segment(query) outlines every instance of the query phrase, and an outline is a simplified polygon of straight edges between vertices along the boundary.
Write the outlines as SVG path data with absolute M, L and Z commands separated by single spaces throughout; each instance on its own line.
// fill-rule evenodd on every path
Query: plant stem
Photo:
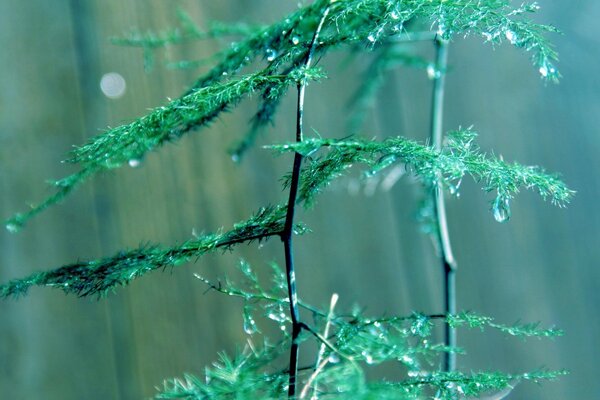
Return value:
M 437 183 L 433 189 L 433 200 L 434 213 L 437 223 L 437 231 L 440 247 L 440 257 L 443 269 L 444 281 L 445 314 L 456 314 L 456 271 L 457 265 L 452 250 L 449 234 L 442 183 L 439 178 Z M 435 73 L 433 79 L 433 85 L 430 140 L 435 150 L 441 151 L 443 138 L 443 112 L 445 89 L 445 77 L 447 68 L 448 48 L 448 42 L 439 36 L 435 39 Z M 445 345 L 455 348 L 457 343 L 456 329 L 445 324 Z M 456 367 L 456 353 L 446 351 L 444 359 L 444 371 L 454 371 Z
M 296 380 L 298 368 L 298 359 L 299 349 L 298 338 L 302 330 L 303 326 L 300 320 L 297 295 L 295 271 L 293 253 L 293 240 L 292 242 L 295 208 L 296 204 L 300 173 L 303 156 L 299 153 L 295 153 L 294 158 L 291 182 L 284 229 L 281 236 L 284 245 L 286 272 L 290 310 L 290 314 L 292 321 L 292 342 L 290 351 L 288 397 L 291 399 L 295 397 L 296 387 Z M 296 142 L 302 142 L 303 138 L 303 125 L 304 103 L 306 83 L 303 79 L 297 85 L 298 96 L 297 101 Z M 327 5 L 313 36 L 311 43 L 304 62 L 305 68 L 309 68 L 313 58 L 318 37 L 330 9 Z

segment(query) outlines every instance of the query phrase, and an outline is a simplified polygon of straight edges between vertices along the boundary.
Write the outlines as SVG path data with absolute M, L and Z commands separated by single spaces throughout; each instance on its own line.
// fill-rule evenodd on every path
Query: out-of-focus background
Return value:
M 488 209 L 491 198 L 470 181 L 463 182 L 460 198 L 449 199 L 449 223 L 458 263 L 458 307 L 492 316 L 500 322 L 535 321 L 565 329 L 566 336 L 553 340 L 521 341 L 489 332 L 460 332 L 459 343 L 469 354 L 458 359 L 461 370 L 497 369 L 517 372 L 542 367 L 571 370 L 571 375 L 551 384 L 520 384 L 511 395 L 515 399 L 589 399 L 599 397 L 600 323 L 598 312 L 600 278 L 598 150 L 597 118 L 600 113 L 599 34 L 600 3 L 594 1 L 556 2 L 545 0 L 535 20 L 558 26 L 565 34 L 550 36 L 560 53 L 561 84 L 544 84 L 524 53 L 507 46 L 493 48 L 474 38 L 457 38 L 451 43 L 445 128 L 474 125 L 483 149 L 523 163 L 540 165 L 557 172 L 579 193 L 567 209 L 559 209 L 524 191 L 512 205 L 513 217 L 506 225 L 495 222 Z M 110 45 L 108 38 L 132 29 L 160 29 L 176 25 L 175 4 L 182 6 L 202 27 L 212 20 L 270 23 L 296 8 L 296 1 L 262 0 L 243 1 L 91 0 L 5 0 L 0 3 L 0 218 L 4 219 L 50 193 L 43 181 L 64 176 L 73 170 L 60 162 L 73 144 L 80 144 L 106 127 L 126 122 L 180 94 L 199 72 L 165 69 L 165 60 L 208 56 L 228 42 L 215 41 L 158 53 L 153 70 L 144 73 L 142 52 Z M 223 256 L 215 255 L 165 273 L 156 272 L 99 301 L 68 297 L 53 289 L 33 289 L 26 298 L 0 302 L 0 397 L 10 399 L 148 399 L 164 378 L 202 372 L 222 350 L 232 351 L 245 341 L 239 300 L 211 293 L 191 275 L 195 271 L 219 277 L 232 272 L 241 256 L 249 260 L 257 270 L 268 270 L 269 261 L 282 261 L 281 244 L 276 239 L 259 249 L 254 244 Z M 274 159 L 268 151 L 255 147 L 239 165 L 226 152 L 244 134 L 253 106 L 249 101 L 207 130 L 198 131 L 146 158 L 139 168 L 126 168 L 93 180 L 63 203 L 40 216 L 18 235 L 0 231 L 0 281 L 5 281 L 81 259 L 95 258 L 147 242 L 178 243 L 190 237 L 193 230 L 209 232 L 243 219 L 259 207 L 285 199 L 278 178 L 290 169 L 289 155 Z M 440 312 L 441 308 L 441 273 L 428 238 L 421 233 L 414 217 L 421 194 L 411 178 L 404 178 L 389 191 L 357 186 L 350 180 L 335 185 L 319 198 L 315 210 L 299 215 L 315 232 L 297 239 L 298 289 L 305 300 L 324 306 L 333 292 L 341 294 L 340 310 L 359 303 L 372 313 Z M 427 136 L 430 85 L 425 72 L 401 69 L 388 73 L 374 110 L 368 115 L 366 135 L 402 135 L 422 140 Z M 364 59 L 347 67 L 342 56 L 323 62 L 331 78 L 308 89 L 307 125 L 328 136 L 343 137 L 349 112 L 345 105 L 367 64 Z M 290 139 L 294 129 L 291 98 L 273 127 L 261 137 L 259 144 Z M 123 76 L 127 91 L 119 94 L 119 80 L 103 92 L 99 82 L 109 72 Z

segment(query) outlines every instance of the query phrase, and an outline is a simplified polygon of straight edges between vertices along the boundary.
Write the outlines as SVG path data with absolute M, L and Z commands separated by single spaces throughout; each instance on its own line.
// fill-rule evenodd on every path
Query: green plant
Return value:
M 449 40 L 457 35 L 475 34 L 494 44 L 505 41 L 531 52 L 535 67 L 546 80 L 557 81 L 556 55 L 542 34 L 555 29 L 530 22 L 526 16 L 538 7 L 534 4 L 513 8 L 504 1 L 410 1 L 368 0 L 338 1 L 322 0 L 302 7 L 281 21 L 266 27 L 216 25 L 205 34 L 182 14 L 182 28 L 153 35 L 135 34 L 116 41 L 120 44 L 143 47 L 149 65 L 154 48 L 223 35 L 242 35 L 242 39 L 220 54 L 215 67 L 198 79 L 183 96 L 131 123 L 111 129 L 74 151 L 68 161 L 80 167 L 79 172 L 55 182 L 56 194 L 7 222 L 7 229 L 17 231 L 30 218 L 67 196 L 72 190 L 99 172 L 137 163 L 146 153 L 207 124 L 251 94 L 260 94 L 260 105 L 247 136 L 232 153 L 237 160 L 251 147 L 261 127 L 270 121 L 290 86 L 297 88 L 296 141 L 268 146 L 275 152 L 294 152 L 293 170 L 283 181 L 289 189 L 289 199 L 280 205 L 261 208 L 254 216 L 235 225 L 231 230 L 202 236 L 173 247 L 145 246 L 99 260 L 79 262 L 2 285 L 0 293 L 3 297 L 22 295 L 33 285 L 52 286 L 80 296 L 101 295 L 148 272 L 177 265 L 217 249 L 228 250 L 238 244 L 264 240 L 274 236 L 282 238 L 285 256 L 285 273 L 274 267 L 272 288 L 264 286 L 247 263 L 240 264 L 244 280 L 240 285 L 227 280 L 221 283 L 198 277 L 212 289 L 244 299 L 245 330 L 251 335 L 258 330 L 255 313 L 261 313 L 282 327 L 283 339 L 250 346 L 232 359 L 223 355 L 220 364 L 207 372 L 206 382 L 193 377 L 168 381 L 160 397 L 212 398 L 221 397 L 277 398 L 287 391 L 289 396 L 393 398 L 480 396 L 487 392 L 505 393 L 517 380 L 538 380 L 556 377 L 563 372 L 541 371 L 515 375 L 492 372 L 467 374 L 456 371 L 456 327 L 463 326 L 479 328 L 490 327 L 517 336 L 556 336 L 560 331 L 532 326 L 503 326 L 485 317 L 456 311 L 454 282 L 456 269 L 446 224 L 443 189 L 455 194 L 465 174 L 470 176 L 488 192 L 493 192 L 492 215 L 501 222 L 510 218 L 510 202 L 521 187 L 534 189 L 557 205 L 565 205 L 573 193 L 556 177 L 538 168 L 506 163 L 502 159 L 482 153 L 475 143 L 475 133 L 469 129 L 452 132 L 443 139 L 441 121 Z M 324 311 L 299 301 L 296 293 L 292 235 L 308 231 L 294 219 L 296 205 L 312 206 L 316 195 L 333 180 L 355 165 L 363 165 L 367 176 L 383 174 L 401 166 L 420 179 L 430 201 L 423 207 L 424 223 L 439 245 L 445 278 L 446 302 L 444 313 L 403 317 L 368 317 L 359 309 L 346 314 L 335 312 L 335 295 L 330 308 Z M 307 138 L 303 128 L 304 94 L 310 82 L 326 78 L 323 70 L 315 66 L 315 59 L 341 47 L 356 52 L 375 50 L 374 63 L 356 98 L 356 105 L 367 105 L 384 69 L 406 64 L 426 69 L 433 82 L 430 146 L 399 137 L 373 141 L 352 136 L 341 139 Z M 388 361 L 404 365 L 406 373 L 394 381 L 371 382 L 365 378 L 365 366 Z M 416 41 L 432 42 L 437 52 L 433 63 L 401 50 L 404 43 Z M 297 357 L 301 344 L 314 338 L 320 345 L 313 367 L 300 369 Z M 447 327 L 444 344 L 430 344 L 434 320 Z M 311 324 L 301 319 L 300 307 L 315 315 Z M 286 368 L 278 365 L 289 349 L 289 358 Z M 438 370 L 435 363 L 442 356 L 445 364 Z M 355 130 L 360 124 L 360 118 L 352 122 Z M 261 63 L 258 71 L 245 71 Z

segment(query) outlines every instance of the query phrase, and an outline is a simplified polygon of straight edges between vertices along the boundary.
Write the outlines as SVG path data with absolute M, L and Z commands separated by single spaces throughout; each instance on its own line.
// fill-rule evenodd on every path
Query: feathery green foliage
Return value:
M 451 351 L 463 353 L 461 349 L 450 348 L 432 341 L 434 321 L 449 322 L 454 326 L 475 329 L 487 326 L 518 337 L 554 337 L 563 333 L 552 329 L 539 329 L 533 325 L 522 328 L 493 323 L 491 318 L 469 313 L 447 316 L 441 315 L 427 316 L 417 313 L 404 317 L 367 318 L 358 309 L 346 315 L 316 308 L 301 302 L 314 315 L 314 322 L 304 340 L 315 340 L 323 347 L 314 367 L 306 368 L 302 373 L 301 398 L 312 396 L 325 399 L 418 399 L 435 392 L 437 399 L 454 399 L 492 393 L 509 392 L 518 382 L 528 380 L 536 382 L 554 379 L 565 374 L 564 371 L 539 370 L 517 374 L 481 371 L 468 373 L 439 371 L 435 365 L 439 353 Z M 243 279 L 239 284 L 229 280 L 215 283 L 199 275 L 197 277 L 212 289 L 224 294 L 240 298 L 244 301 L 244 328 L 250 336 L 243 351 L 231 358 L 221 353 L 220 361 L 206 369 L 204 380 L 189 374 L 182 379 L 177 378 L 166 380 L 156 399 L 225 399 L 235 394 L 236 398 L 247 399 L 255 398 L 278 399 L 286 392 L 287 374 L 275 361 L 283 357 L 291 321 L 283 310 L 287 302 L 285 275 L 275 264 L 271 265 L 273 283 L 264 288 L 248 263 L 242 260 L 239 266 Z M 366 372 L 371 366 L 384 363 L 397 364 L 403 369 L 402 379 L 394 380 L 371 381 L 366 379 Z M 257 345 L 262 337 L 256 321 L 277 325 L 283 338 L 273 345 L 267 342 Z M 327 331 L 327 336 L 316 333 Z
M 246 96 L 268 86 L 272 96 L 280 96 L 290 84 L 294 84 L 302 80 L 323 78 L 322 73 L 317 69 L 306 70 L 300 67 L 286 75 L 271 75 L 264 71 L 196 90 L 154 110 L 149 114 L 129 124 L 114 128 L 94 138 L 87 144 L 74 150 L 67 162 L 78 165 L 81 171 L 52 183 L 58 191 L 38 205 L 32 207 L 27 212 L 16 215 L 7 222 L 8 230 L 17 231 L 31 218 L 64 198 L 74 189 L 97 173 L 121 167 L 134 160 L 141 160 L 147 152 L 154 150 L 167 142 L 176 141 L 183 135 L 196 128 L 208 125 L 222 112 L 235 105 Z
M 551 27 L 533 23 L 523 16 L 538 9 L 536 3 L 512 9 L 507 1 L 498 0 L 476 1 L 466 0 L 444 1 L 400 0 L 356 0 L 342 1 L 318 0 L 310 5 L 301 8 L 280 21 L 255 32 L 250 28 L 246 38 L 234 44 L 221 56 L 222 61 L 201 77 L 187 93 L 134 122 L 111 129 L 93 139 L 87 144 L 73 151 L 67 162 L 77 164 L 80 168 L 79 172 L 54 182 L 57 192 L 42 202 L 8 220 L 6 224 L 10 231 L 17 231 L 32 217 L 65 198 L 74 189 L 96 173 L 120 167 L 130 160 L 137 160 L 167 142 L 174 141 L 190 131 L 208 125 L 222 112 L 235 105 L 243 98 L 259 90 L 270 107 L 260 107 L 258 121 L 270 121 L 271 112 L 276 110 L 273 99 L 279 99 L 287 86 L 303 79 L 317 79 L 323 76 L 318 70 L 304 70 L 300 67 L 314 30 L 325 8 L 330 8 L 317 49 L 321 55 L 342 45 L 376 44 L 405 31 L 405 25 L 414 20 L 423 21 L 437 27 L 440 34 L 448 39 L 456 35 L 479 34 L 491 43 L 500 43 L 505 38 L 512 44 L 532 52 L 534 62 L 543 77 L 554 80 L 560 76 L 553 64 L 558 57 L 542 33 L 556 31 Z M 180 42 L 185 38 L 202 38 L 216 34 L 201 34 L 196 27 L 186 23 L 183 33 L 124 39 L 120 43 L 152 48 Z M 235 74 L 254 60 L 265 57 L 269 65 L 258 73 L 223 79 Z M 219 33 L 240 32 L 234 27 L 228 29 L 220 26 Z M 249 145 L 241 144 L 242 150 Z
M 441 184 L 452 189 L 457 187 L 465 175 L 469 175 L 477 182 L 481 182 L 486 192 L 495 191 L 503 205 L 517 193 L 520 187 L 534 189 L 545 199 L 549 198 L 552 203 L 562 206 L 568 202 L 574 193 L 555 175 L 548 174 L 538 167 L 526 166 L 516 163 L 510 164 L 496 157 L 481 152 L 474 142 L 476 135 L 472 130 L 462 130 L 449 133 L 447 142 L 442 151 L 437 151 L 433 148 L 402 137 L 394 137 L 381 141 L 352 138 L 339 140 L 315 138 L 307 139 L 300 143 L 293 143 L 265 146 L 280 152 L 297 152 L 307 156 L 313 154 L 322 147 L 328 147 L 329 151 L 325 156 L 316 158 L 303 169 L 300 191 L 300 198 L 310 206 L 315 195 L 333 179 L 352 166 L 358 163 L 365 164 L 369 169 L 366 176 L 371 176 L 398 163 L 404 164 L 405 168 L 423 180 L 426 185 Z
M 455 399 L 492 393 L 497 399 L 505 396 L 519 380 L 546 381 L 564 375 L 564 371 L 540 371 L 517 374 L 495 372 L 462 372 L 437 367 L 440 356 L 464 352 L 448 342 L 436 343 L 435 324 L 441 324 L 448 328 L 491 328 L 516 337 L 560 337 L 560 330 L 539 328 L 538 324 L 503 325 L 471 312 L 402 316 L 366 317 L 360 308 L 348 314 L 336 313 L 334 297 L 327 311 L 298 300 L 297 305 L 313 316 L 312 324 L 300 321 L 297 309 L 290 233 L 303 233 L 307 229 L 294 221 L 294 205 L 312 206 L 317 193 L 355 164 L 364 164 L 367 177 L 385 172 L 388 167 L 402 168 L 419 178 L 425 188 L 446 188 L 454 194 L 467 174 L 487 192 L 496 192 L 491 208 L 497 221 L 505 221 L 510 215 L 510 201 L 521 188 L 532 189 L 558 206 L 566 205 L 574 193 L 557 177 L 539 168 L 508 162 L 479 150 L 474 141 L 476 134 L 469 129 L 450 132 L 442 149 L 400 137 L 367 140 L 358 137 L 302 139 L 303 94 L 308 82 L 321 80 L 326 74 L 319 68 L 309 67 L 315 55 L 322 58 L 331 51 L 345 49 L 355 54 L 375 50 L 375 56 L 353 100 L 357 111 L 350 127 L 354 135 L 367 104 L 381 84 L 384 71 L 400 66 L 426 68 L 435 85 L 441 88 L 447 66 L 439 61 L 440 49 L 457 36 L 477 35 L 494 46 L 506 42 L 529 53 L 542 78 L 556 82 L 560 76 L 556 68 L 557 55 L 544 34 L 558 31 L 553 27 L 532 22 L 528 16 L 539 8 L 535 2 L 514 7 L 504 0 L 317 0 L 302 6 L 279 21 L 266 26 L 214 23 L 204 32 L 186 13 L 179 11 L 180 27 L 155 33 L 134 31 L 113 41 L 119 45 L 142 48 L 148 68 L 157 48 L 231 36 L 239 40 L 205 60 L 181 61 L 175 65 L 190 67 L 215 62 L 178 98 L 128 124 L 109 129 L 72 151 L 67 161 L 80 169 L 73 174 L 53 182 L 56 192 L 42 202 L 6 221 L 8 230 L 18 231 L 28 220 L 69 195 L 74 189 L 98 173 L 138 163 L 146 154 L 193 131 L 206 126 L 250 96 L 259 95 L 258 108 L 248 132 L 232 152 L 237 160 L 252 146 L 261 128 L 271 121 L 290 85 L 298 87 L 297 142 L 266 146 L 277 152 L 295 152 L 293 173 L 283 179 L 290 188 L 289 204 L 262 208 L 256 215 L 233 226 L 231 230 L 208 234 L 172 247 L 148 245 L 101 259 L 75 263 L 0 285 L 0 298 L 24 296 L 32 285 L 54 287 L 78 296 L 100 296 L 151 271 L 173 267 L 219 249 L 228 250 L 239 244 L 280 236 L 285 243 L 286 273 L 273 264 L 273 280 L 266 288 L 247 262 L 239 264 L 244 281 L 238 286 L 230 278 L 215 283 L 197 274 L 202 282 L 215 291 L 244 300 L 243 329 L 250 335 L 260 334 L 263 320 L 275 322 L 280 336 L 274 345 L 264 336 L 260 346 L 251 340 L 233 359 L 224 354 L 200 379 L 191 375 L 166 381 L 157 398 L 214 399 L 276 399 L 288 393 L 291 398 L 414 399 L 418 398 Z M 293 354 L 302 341 L 315 340 L 320 347 L 314 365 L 302 368 L 296 377 L 297 359 Z M 403 373 L 391 380 L 367 381 L 366 372 L 371 365 L 384 363 L 399 366 Z M 436 63 L 430 63 L 403 48 L 404 42 L 427 41 L 436 44 Z M 442 218 L 438 203 L 429 217 L 441 226 Z M 288 348 L 292 349 L 288 368 L 281 362 Z M 444 254 L 444 266 L 451 266 Z
M 54 270 L 34 274 L 26 278 L 15 280 L 0 286 L 0 297 L 14 297 L 25 294 L 31 286 L 45 286 L 58 288 L 69 294 L 74 294 L 79 296 L 102 295 L 118 286 L 124 286 L 134 279 L 152 271 L 182 264 L 204 254 L 218 250 L 228 250 L 239 244 L 263 240 L 282 233 L 285 216 L 285 206 L 262 208 L 248 220 L 238 223 L 229 231 L 205 235 L 177 246 L 165 248 L 157 245 L 147 245 L 133 250 L 123 251 L 111 257 L 67 265 Z M 297 225 L 295 231 L 300 234 L 306 230 L 302 225 Z

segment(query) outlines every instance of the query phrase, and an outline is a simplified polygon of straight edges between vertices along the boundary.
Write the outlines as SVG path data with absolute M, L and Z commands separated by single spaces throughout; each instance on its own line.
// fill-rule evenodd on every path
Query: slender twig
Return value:
M 291 182 L 284 230 L 281 235 L 284 246 L 288 292 L 290 308 L 290 314 L 292 321 L 292 340 L 290 352 L 289 373 L 288 398 L 294 398 L 296 390 L 296 381 L 298 366 L 298 359 L 299 349 L 298 338 L 303 326 L 300 320 L 297 295 L 295 271 L 293 255 L 293 245 L 292 240 L 295 209 L 297 197 L 301 167 L 303 156 L 299 153 L 295 153 L 294 158 Z M 306 83 L 303 79 L 297 85 L 298 96 L 297 101 L 296 142 L 302 142 L 303 138 L 303 125 L 304 103 Z M 313 58 L 319 34 L 323 26 L 330 9 L 329 3 L 324 10 L 323 14 L 314 34 L 304 62 L 305 68 L 309 68 Z
M 337 354 L 342 358 L 353 363 L 357 362 L 354 357 L 346 354 L 341 351 L 335 347 L 333 343 L 332 343 L 325 337 L 313 329 L 305 323 L 301 322 L 300 324 L 302 329 L 306 330 L 310 333 L 319 341 L 329 349 L 333 352 Z
M 300 394 L 300 399 L 304 399 L 306 396 L 311 385 L 315 382 L 313 390 L 313 394 L 312 398 L 316 399 L 317 397 L 318 387 L 315 380 L 329 362 L 330 358 L 326 358 L 318 361 L 316 368 L 307 381 Z
M 251 293 L 236 289 L 229 288 L 222 285 L 220 281 L 215 283 L 196 273 L 192 274 L 198 279 L 208 286 L 209 290 L 213 290 L 226 295 L 236 297 L 242 298 L 247 301 L 265 301 L 275 303 L 282 305 L 289 302 L 289 298 L 281 298 L 265 293 Z M 301 308 L 321 317 L 327 317 L 326 313 L 314 307 L 299 300 L 297 304 Z
M 433 189 L 434 200 L 433 205 L 437 223 L 437 231 L 440 247 L 440 256 L 444 273 L 445 314 L 456 314 L 456 270 L 457 266 L 450 242 L 444 197 L 441 182 L 439 178 Z M 438 36 L 435 41 L 435 73 L 433 77 L 433 85 L 430 140 L 435 150 L 441 151 L 443 139 L 443 112 L 445 88 L 445 77 L 447 68 L 448 48 L 448 41 Z M 445 345 L 456 348 L 456 330 L 446 323 L 445 330 Z M 456 353 L 446 351 L 444 361 L 444 371 L 453 371 L 456 367 Z
M 328 359 L 322 360 L 325 354 L 326 348 L 325 344 L 321 344 L 317 357 L 316 363 L 317 367 L 305 386 L 302 392 L 301 399 L 305 396 L 310 386 L 316 377 L 325 366 L 327 363 Z M 339 294 L 334 293 L 331 298 L 329 310 L 328 311 L 326 323 L 323 334 L 324 337 L 328 337 L 331 324 L 335 307 L 339 298 Z M 312 398 L 317 398 L 318 386 L 317 382 L 315 382 L 313 390 L 313 394 Z

